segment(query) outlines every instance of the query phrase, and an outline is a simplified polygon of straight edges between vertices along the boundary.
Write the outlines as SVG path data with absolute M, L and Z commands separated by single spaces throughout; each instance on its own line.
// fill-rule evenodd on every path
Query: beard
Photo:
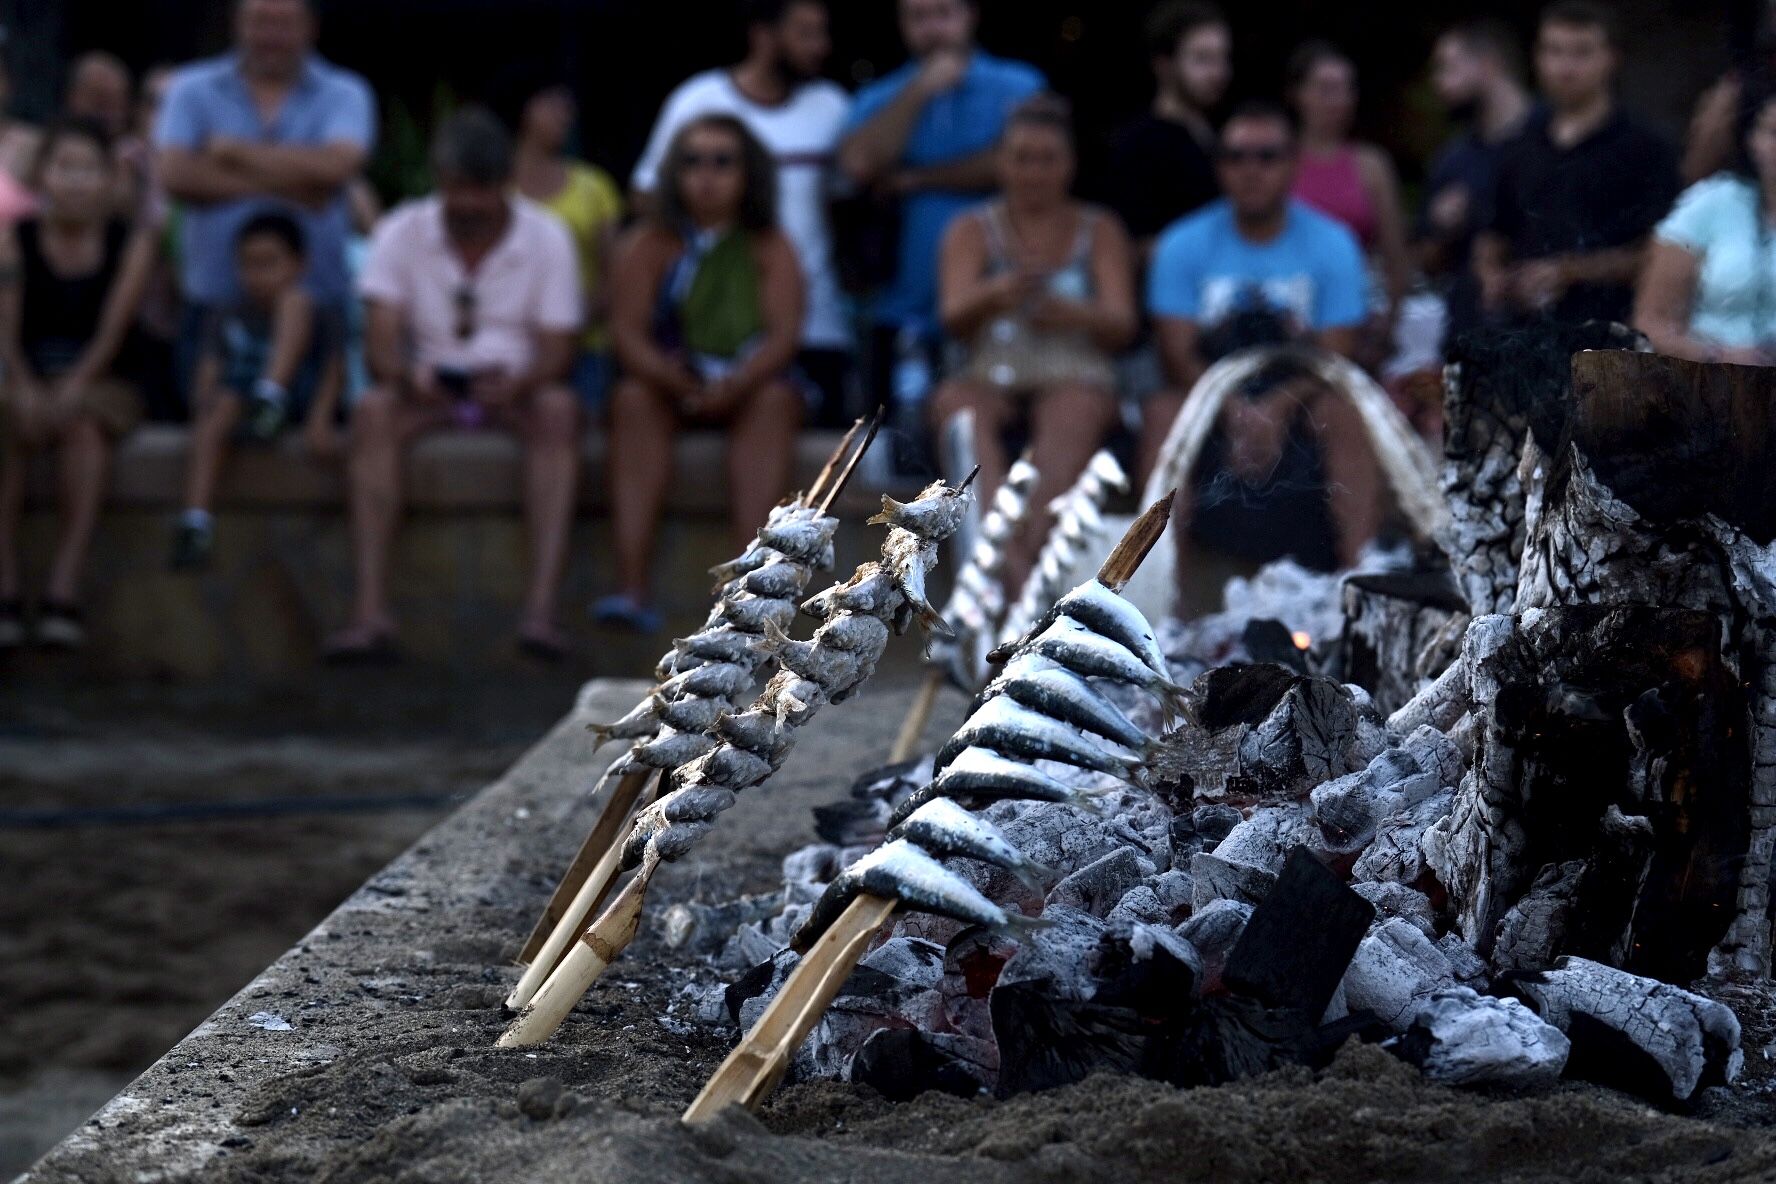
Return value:
M 779 80 L 788 88 L 793 89 L 820 77 L 818 70 L 808 70 L 784 55 L 778 54 L 774 62 L 774 71 Z

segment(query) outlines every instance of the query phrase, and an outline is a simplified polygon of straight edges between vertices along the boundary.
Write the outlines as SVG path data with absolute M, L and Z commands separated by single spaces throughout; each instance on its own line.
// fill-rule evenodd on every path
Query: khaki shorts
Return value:
M 144 410 L 141 394 L 135 384 L 113 377 L 104 377 L 90 384 L 83 390 L 80 405 L 81 413 L 92 417 L 107 437 L 115 441 L 128 434 L 142 421 Z M 0 399 L 0 440 L 12 440 L 18 419 L 17 402 L 8 390 Z

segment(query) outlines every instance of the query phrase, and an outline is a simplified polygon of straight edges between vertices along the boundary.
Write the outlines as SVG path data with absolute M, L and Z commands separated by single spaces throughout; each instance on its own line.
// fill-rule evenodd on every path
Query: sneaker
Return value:
M 213 527 L 182 521 L 176 528 L 169 563 L 170 568 L 175 571 L 205 571 L 210 565 L 213 553 L 214 535 Z
M 15 598 L 0 601 L 0 650 L 17 649 L 25 644 L 26 636 L 22 602 Z
M 50 648 L 76 650 L 82 648 L 86 641 L 86 632 L 80 610 L 76 605 L 52 601 L 44 601 L 37 621 L 36 634 L 38 644 Z
M 274 440 L 283 429 L 287 419 L 287 408 L 283 401 L 254 396 L 248 402 L 244 426 L 246 438 L 257 443 L 268 443 Z
M 599 599 L 590 606 L 590 613 L 595 622 L 640 634 L 656 634 L 663 628 L 663 620 L 660 613 L 623 594 L 610 594 Z

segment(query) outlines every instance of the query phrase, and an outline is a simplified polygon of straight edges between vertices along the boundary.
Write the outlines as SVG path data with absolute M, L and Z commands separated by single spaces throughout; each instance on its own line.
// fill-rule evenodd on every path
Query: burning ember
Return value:
M 1307 651 L 1311 649 L 1313 640 L 1310 634 L 1302 630 L 1294 630 L 1289 637 L 1296 648 L 1302 651 Z

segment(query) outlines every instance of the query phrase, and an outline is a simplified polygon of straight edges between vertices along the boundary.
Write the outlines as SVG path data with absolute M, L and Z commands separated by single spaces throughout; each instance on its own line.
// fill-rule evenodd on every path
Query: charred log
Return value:
M 1388 715 L 1407 704 L 1425 684 L 1432 682 L 1460 655 L 1461 639 L 1469 620 L 1464 599 L 1446 572 L 1358 575 L 1344 581 L 1343 594 L 1345 625 L 1343 633 L 1344 679 L 1368 690 L 1378 710 Z

